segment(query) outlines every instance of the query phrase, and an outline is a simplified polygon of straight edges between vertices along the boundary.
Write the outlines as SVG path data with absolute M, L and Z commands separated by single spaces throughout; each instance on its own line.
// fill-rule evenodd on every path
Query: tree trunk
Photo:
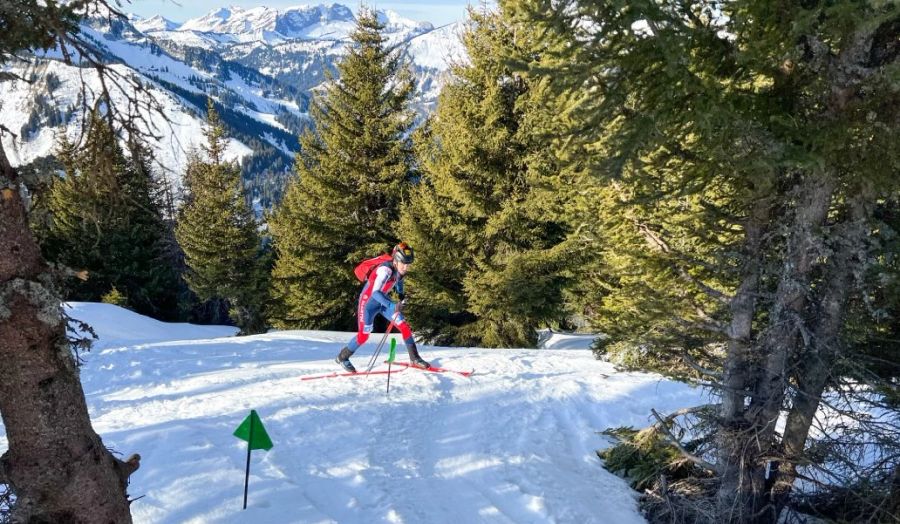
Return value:
M 737 445 L 739 435 L 747 430 L 747 422 L 744 417 L 746 392 L 750 379 L 750 360 L 753 336 L 752 327 L 756 312 L 756 295 L 758 291 L 762 260 L 762 244 L 763 234 L 771 216 L 771 199 L 761 198 L 755 201 L 753 209 L 744 226 L 745 236 L 742 257 L 744 261 L 742 280 L 730 304 L 731 315 L 723 374 L 719 426 L 717 433 L 718 466 L 720 470 L 720 487 L 717 504 L 722 508 L 734 507 L 736 502 L 748 497 L 747 488 L 750 484 L 742 459 L 743 453 L 741 447 Z
M 795 208 L 787 227 L 786 244 L 780 281 L 777 287 L 766 330 L 762 333 L 754 350 L 759 367 L 748 371 L 753 389 L 752 400 L 745 414 L 744 430 L 724 432 L 720 437 L 726 449 L 722 454 L 731 458 L 727 470 L 741 472 L 736 486 L 733 479 L 720 485 L 717 495 L 719 514 L 729 522 L 741 523 L 768 522 L 775 520 L 767 491 L 766 456 L 770 456 L 775 442 L 775 426 L 783 404 L 789 372 L 787 368 L 791 356 L 796 353 L 802 330 L 808 329 L 803 325 L 813 268 L 822 251 L 822 230 L 831 202 L 834 185 L 832 177 L 827 174 L 823 176 L 808 176 L 801 179 L 796 190 Z
M 773 489 L 779 510 L 784 507 L 796 477 L 797 464 L 802 458 L 809 431 L 827 386 L 832 383 L 832 367 L 840 355 L 841 344 L 840 335 L 844 324 L 846 309 L 851 291 L 854 287 L 854 280 L 865 268 L 868 250 L 866 245 L 875 197 L 870 183 L 865 183 L 864 187 L 853 193 L 848 204 L 848 220 L 835 229 L 836 244 L 832 246 L 833 255 L 824 282 L 825 287 L 819 299 L 820 304 L 812 334 L 810 350 L 801 356 L 801 363 L 797 378 L 797 387 L 793 397 L 782 440 L 782 453 L 784 460 L 779 466 L 778 477 Z
M 137 459 L 121 462 L 109 452 L 91 426 L 83 391 L 73 357 L 68 346 L 60 309 L 60 298 L 54 289 L 52 272 L 43 259 L 28 225 L 17 174 L 10 164 L 0 143 L 0 246 L 0 362 L 4 363 L 0 377 L 0 409 L 10 448 L 0 459 L 0 471 L 16 496 L 12 522 L 43 522 L 126 523 L 131 521 L 126 490 L 128 476 L 138 467 Z

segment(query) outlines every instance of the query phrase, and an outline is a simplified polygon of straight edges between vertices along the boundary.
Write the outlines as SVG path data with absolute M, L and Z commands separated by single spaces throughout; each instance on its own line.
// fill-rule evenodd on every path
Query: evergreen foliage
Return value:
M 123 294 L 114 286 L 108 293 L 104 294 L 101 298 L 101 302 L 127 308 L 127 297 Z
M 192 291 L 202 300 L 222 304 L 235 324 L 240 327 L 242 333 L 259 333 L 265 330 L 264 314 L 265 290 L 267 280 L 257 223 L 244 195 L 238 166 L 224 160 L 224 152 L 227 144 L 224 129 L 211 101 L 208 105 L 208 126 L 205 135 L 207 142 L 203 147 L 205 159 L 195 152 L 189 160 L 184 178 L 185 198 L 179 213 L 175 234 L 179 244 L 184 252 L 187 270 L 184 277 Z
M 165 232 L 146 153 L 134 145 L 130 158 L 126 158 L 113 130 L 103 118 L 95 113 L 91 118 L 84 146 L 80 148 L 63 140 L 59 146 L 58 156 L 64 169 L 64 177 L 55 179 L 51 186 L 46 202 L 51 218 L 43 246 L 47 258 L 79 271 L 87 271 L 87 279 L 73 284 L 67 298 L 74 300 L 98 301 L 115 287 L 127 297 L 126 305 L 137 312 L 166 320 L 173 320 L 176 310 L 176 298 L 173 292 L 176 275 L 165 257 L 164 237 Z
M 609 428 L 600 433 L 614 439 L 618 444 L 597 453 L 598 457 L 602 459 L 606 469 L 628 479 L 632 488 L 640 492 L 652 487 L 663 473 L 669 479 L 682 479 L 702 472 L 698 472 L 695 465 L 685 460 L 676 447 L 670 443 L 660 429 L 656 426 L 639 430 L 629 427 Z
M 452 76 L 441 92 L 435 114 L 417 137 L 417 152 L 423 175 L 403 213 L 402 230 L 404 238 L 418 249 L 417 261 L 409 277 L 417 292 L 411 299 L 410 314 L 416 329 L 430 339 L 445 343 L 494 347 L 533 347 L 537 341 L 537 327 L 559 325 L 565 318 L 565 292 L 573 282 L 573 271 L 582 261 L 577 242 L 570 239 L 572 228 L 563 208 L 573 193 L 571 172 L 561 173 L 552 156 L 532 127 L 542 108 L 531 99 L 537 95 L 529 78 L 508 70 L 507 59 L 528 53 L 530 41 L 527 31 L 515 34 L 499 14 L 470 12 L 470 21 L 464 39 L 470 63 L 453 66 Z
M 407 107 L 413 87 L 411 73 L 397 50 L 388 48 L 382 33 L 384 28 L 372 10 L 363 9 L 359 14 L 348 52 L 338 65 L 339 78 L 328 82 L 322 94 L 310 107 L 316 130 L 303 133 L 296 163 L 297 177 L 290 183 L 280 206 L 269 221 L 276 257 L 272 275 L 272 291 L 275 303 L 271 321 L 277 327 L 356 329 L 354 310 L 359 288 L 352 271 L 357 262 L 383 252 L 396 242 L 396 221 L 411 180 L 409 147 L 407 137 L 413 118 Z
M 503 1 L 501 5 L 519 25 L 537 30 L 545 51 L 517 65 L 541 77 L 548 88 L 545 104 L 567 128 L 545 132 L 565 163 L 581 162 L 604 184 L 598 204 L 604 239 L 601 250 L 605 290 L 592 322 L 610 334 L 605 350 L 636 364 L 708 380 L 722 401 L 709 439 L 716 446 L 696 463 L 717 474 L 712 517 L 729 522 L 774 522 L 789 502 L 799 467 L 828 469 L 830 477 L 858 478 L 862 471 L 848 466 L 860 452 L 880 457 L 864 474 L 883 479 L 897 472 L 897 417 L 888 424 L 873 423 L 863 411 L 884 408 L 885 399 L 869 395 L 875 389 L 896 387 L 897 363 L 877 362 L 866 348 L 868 340 L 889 346 L 897 303 L 890 295 L 895 285 L 896 231 L 886 218 L 900 188 L 900 76 L 900 7 L 894 2 L 789 2 L 778 4 L 753 0 L 727 2 Z M 829 428 L 828 439 L 820 442 L 810 433 L 823 398 L 839 392 L 841 416 L 854 420 L 852 427 Z M 785 416 L 783 431 L 772 422 Z M 866 387 L 846 381 L 864 379 Z

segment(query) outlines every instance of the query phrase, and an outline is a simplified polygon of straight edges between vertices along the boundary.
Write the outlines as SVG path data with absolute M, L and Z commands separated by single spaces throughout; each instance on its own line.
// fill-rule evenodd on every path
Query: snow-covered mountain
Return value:
M 133 14 L 130 18 L 134 27 L 140 31 L 145 33 L 153 31 L 169 31 L 177 29 L 180 25 L 159 15 L 154 16 L 148 19 L 143 19 L 134 15 Z
M 561 523 L 638 524 L 646 522 L 637 509 L 637 495 L 624 480 L 605 470 L 594 451 L 611 443 L 598 431 L 617 426 L 647 427 L 651 408 L 668 411 L 706 402 L 702 390 L 652 374 L 617 371 L 612 364 L 596 360 L 588 348 L 592 337 L 555 334 L 539 349 L 491 349 L 422 346 L 423 356 L 446 368 L 476 371 L 469 377 L 408 369 L 391 374 L 390 393 L 385 392 L 387 375 L 301 379 L 340 370 L 332 359 L 352 333 L 313 331 L 279 331 L 237 338 L 233 327 L 162 323 L 109 304 L 73 303 L 67 308 L 70 316 L 88 322 L 100 337 L 80 373 L 92 421 L 105 444 L 121 454 L 141 453 L 141 468 L 130 478 L 131 510 L 135 524 L 198 522 L 278 524 L 308 522 L 437 524 L 478 523 Z M 257 411 L 275 447 L 252 452 L 247 510 L 241 510 L 247 444 L 231 435 L 252 408 Z M 364 363 L 376 345 L 371 340 L 355 357 Z M 0 454 L 9 447 L 0 422 Z
M 327 40 L 344 41 L 355 26 L 355 15 L 351 9 L 341 4 L 322 5 L 308 5 L 279 9 L 262 6 L 248 9 L 235 6 L 219 8 L 203 16 L 189 20 L 176 29 L 181 32 L 215 33 L 240 42 L 260 41 L 272 44 L 290 40 Z M 400 42 L 435 29 L 429 22 L 416 22 L 402 17 L 393 11 L 378 11 L 379 21 L 385 25 L 385 33 L 389 40 Z M 175 30 L 170 28 L 165 31 Z
M 356 25 L 353 10 L 341 4 L 319 4 L 280 9 L 227 7 L 178 25 L 160 15 L 145 19 L 132 14 L 125 20 L 96 17 L 83 24 L 83 32 L 121 73 L 142 83 L 162 105 L 176 128 L 163 130 L 160 139 L 153 144 L 159 165 L 177 183 L 189 150 L 199 144 L 207 97 L 214 99 L 232 138 L 232 156 L 243 161 L 245 177 L 254 191 L 272 191 L 273 181 L 289 168 L 298 147 L 297 137 L 310 123 L 306 112 L 313 92 L 344 53 L 348 35 Z M 35 82 L 0 82 L 0 121 L 20 136 L 3 136 L 3 143 L 16 165 L 26 164 L 52 153 L 57 134 L 76 135 L 84 104 L 78 97 L 82 79 L 90 83 L 99 83 L 90 70 L 64 65 L 53 52 L 42 56 L 37 66 L 11 62 L 3 68 Z M 378 11 L 387 39 L 405 51 L 416 75 L 419 89 L 413 104 L 424 116 L 433 106 L 450 62 L 466 58 L 460 39 L 461 23 L 435 28 L 428 22 L 414 22 L 389 11 Z

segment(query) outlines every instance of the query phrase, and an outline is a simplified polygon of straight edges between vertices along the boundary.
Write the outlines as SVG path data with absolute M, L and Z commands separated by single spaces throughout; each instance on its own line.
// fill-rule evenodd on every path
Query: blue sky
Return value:
M 159 14 L 172 21 L 181 22 L 203 15 L 219 7 L 235 5 L 247 8 L 265 5 L 271 7 L 286 7 L 305 4 L 340 3 L 354 10 L 359 7 L 359 0 L 151 0 L 133 0 L 123 4 L 123 11 L 132 12 L 147 18 Z M 387 9 L 395 11 L 407 18 L 418 21 L 427 21 L 437 26 L 464 19 L 467 4 L 480 5 L 480 0 L 369 0 L 364 3 L 380 9 Z

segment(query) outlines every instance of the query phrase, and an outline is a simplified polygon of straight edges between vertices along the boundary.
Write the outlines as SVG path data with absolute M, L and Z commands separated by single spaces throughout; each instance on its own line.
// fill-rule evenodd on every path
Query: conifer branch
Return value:
M 684 351 L 680 355 L 682 359 L 689 367 L 702 374 L 713 378 L 717 380 L 721 380 L 724 374 L 701 366 L 688 352 Z
M 673 316 L 674 321 L 683 327 L 690 328 L 695 328 L 714 333 L 728 337 L 728 329 L 723 323 L 717 322 L 713 322 L 689 320 L 679 316 Z
M 672 433 L 669 426 L 676 417 L 681 416 L 699 411 L 708 406 L 701 406 L 699 407 L 682 409 L 671 414 L 664 420 L 655 409 L 651 409 L 651 412 L 658 422 L 657 427 L 667 436 L 669 441 L 677 448 L 684 458 L 704 468 L 717 474 L 721 474 L 721 468 L 687 451 L 676 437 Z
M 699 289 L 712 298 L 723 304 L 729 304 L 733 297 L 712 287 L 693 276 L 678 264 L 671 262 L 671 267 L 680 275 L 682 279 L 696 285 Z M 688 258 L 673 251 L 665 240 L 648 226 L 635 220 L 635 225 L 649 243 L 664 253 L 683 259 Z

